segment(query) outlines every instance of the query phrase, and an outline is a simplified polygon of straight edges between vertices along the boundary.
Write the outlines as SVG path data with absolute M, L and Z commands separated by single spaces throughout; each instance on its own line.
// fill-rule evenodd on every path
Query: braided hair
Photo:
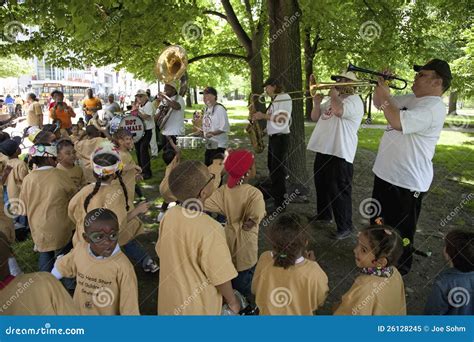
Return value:
M 306 246 L 308 241 L 308 236 L 305 229 L 307 221 L 302 216 L 295 213 L 287 213 L 279 216 L 275 223 L 272 226 L 270 232 L 270 238 L 273 252 L 274 266 L 287 269 L 295 264 L 296 260 L 300 257 Z
M 101 177 L 94 173 L 94 177 L 96 178 L 96 182 L 93 190 L 86 198 L 84 202 L 84 209 L 87 213 L 89 204 L 92 199 L 98 192 L 100 188 L 102 183 L 110 180 L 114 176 L 112 175 L 103 176 Z M 101 166 L 110 166 L 116 164 L 118 160 L 116 156 L 109 154 L 104 153 L 94 157 L 93 162 Z M 120 171 L 115 173 L 121 185 L 125 198 L 126 203 L 126 207 L 127 213 L 130 208 L 128 202 L 128 193 L 124 183 Z

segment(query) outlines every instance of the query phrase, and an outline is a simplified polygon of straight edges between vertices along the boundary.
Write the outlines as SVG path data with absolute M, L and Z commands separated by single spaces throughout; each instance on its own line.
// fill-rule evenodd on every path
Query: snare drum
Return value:
M 177 137 L 177 146 L 181 149 L 196 149 L 200 148 L 204 146 L 204 138 L 200 137 L 187 136 L 183 136 L 181 137 Z
M 135 143 L 139 141 L 143 137 L 145 133 L 145 129 L 143 121 L 140 117 L 131 115 L 121 116 L 116 115 L 110 122 L 109 130 L 110 134 L 114 134 L 119 128 L 123 128 L 131 132 Z

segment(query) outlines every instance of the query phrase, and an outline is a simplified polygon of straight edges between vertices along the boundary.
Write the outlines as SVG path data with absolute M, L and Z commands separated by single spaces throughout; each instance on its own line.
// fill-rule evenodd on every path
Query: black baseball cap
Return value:
M 432 70 L 436 72 L 443 80 L 443 86 L 445 90 L 448 89 L 451 83 L 452 77 L 451 71 L 449 65 L 446 61 L 438 59 L 432 59 L 424 65 L 422 66 L 418 65 L 414 65 L 413 67 L 414 71 L 418 72 L 422 70 Z
M 203 88 L 205 89 L 199 93 L 202 94 L 211 94 L 215 96 L 217 96 L 217 90 L 215 88 L 211 87 L 205 87 L 207 88 Z
M 279 84 L 279 83 L 276 78 L 272 77 L 268 77 L 270 78 L 267 78 L 263 84 L 263 87 L 265 87 L 269 85 L 275 86 L 275 85 Z

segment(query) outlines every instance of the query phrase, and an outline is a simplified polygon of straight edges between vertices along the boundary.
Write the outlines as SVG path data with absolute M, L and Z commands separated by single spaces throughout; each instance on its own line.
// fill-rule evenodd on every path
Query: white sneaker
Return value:
M 157 264 L 153 259 L 149 259 L 143 268 L 144 272 L 151 273 L 156 273 L 160 268 Z
M 160 223 L 162 219 L 163 218 L 165 213 L 161 211 L 160 212 L 157 218 L 157 222 Z
M 17 262 L 16 258 L 14 257 L 10 257 L 8 260 L 8 262 L 10 273 L 13 276 L 17 276 L 23 274 L 23 272 L 21 269 L 21 268 Z

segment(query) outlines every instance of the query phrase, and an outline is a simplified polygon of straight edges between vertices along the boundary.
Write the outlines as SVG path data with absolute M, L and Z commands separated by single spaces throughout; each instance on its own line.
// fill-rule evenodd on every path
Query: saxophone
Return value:
M 265 148 L 265 144 L 263 138 L 263 130 L 259 124 L 258 120 L 252 120 L 252 114 L 256 112 L 256 108 L 252 100 L 248 107 L 249 111 L 249 123 L 246 130 L 249 135 L 250 140 L 256 154 L 258 154 L 263 152 Z

